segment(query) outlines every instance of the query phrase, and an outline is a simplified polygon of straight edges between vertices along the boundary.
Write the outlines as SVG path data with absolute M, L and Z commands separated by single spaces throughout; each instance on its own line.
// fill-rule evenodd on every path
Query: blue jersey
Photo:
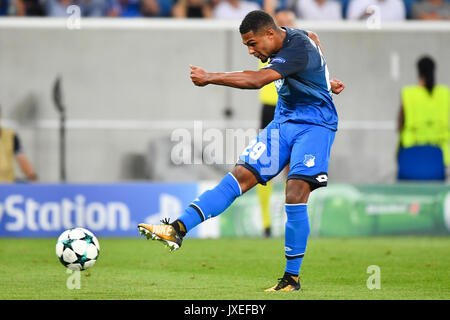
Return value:
M 282 78 L 274 82 L 278 92 L 278 100 L 274 118 L 274 121 L 280 123 L 288 121 L 313 124 L 323 126 L 334 131 L 337 131 L 338 118 L 335 106 L 332 99 L 327 66 L 318 46 L 314 41 L 310 39 L 305 31 L 283 27 L 286 31 L 286 36 L 284 40 L 282 49 L 269 59 L 269 63 L 265 68 L 273 69 L 280 74 Z

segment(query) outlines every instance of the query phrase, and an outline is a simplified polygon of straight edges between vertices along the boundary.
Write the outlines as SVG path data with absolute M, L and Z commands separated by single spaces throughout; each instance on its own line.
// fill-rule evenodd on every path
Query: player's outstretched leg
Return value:
M 257 184 L 256 178 L 249 170 L 242 166 L 238 165 L 231 172 L 227 174 L 215 188 L 206 191 L 202 194 L 189 205 L 178 219 L 171 224 L 167 219 L 160 225 L 150 225 L 141 223 L 138 226 L 139 231 L 149 239 L 162 241 L 172 251 L 180 248 L 184 236 L 191 230 L 199 224 L 208 219 L 215 217 L 227 209 L 237 197 L 241 195 L 252 187 Z

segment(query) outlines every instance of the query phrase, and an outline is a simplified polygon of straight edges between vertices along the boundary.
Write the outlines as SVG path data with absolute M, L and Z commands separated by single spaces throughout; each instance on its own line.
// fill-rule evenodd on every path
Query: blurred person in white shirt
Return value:
M 342 20 L 342 8 L 341 3 L 335 0 L 295 0 L 295 10 L 297 17 L 306 20 Z
M 248 13 L 254 10 L 260 10 L 261 8 L 257 3 L 248 1 L 240 0 L 223 0 L 217 4 L 213 11 L 213 17 L 217 19 L 238 20 L 242 20 L 246 15 Z
M 366 19 L 375 12 L 369 8 L 372 6 L 378 7 L 381 21 L 400 21 L 406 19 L 406 11 L 405 6 L 402 0 L 351 0 L 348 6 L 346 15 L 348 19 L 353 20 L 357 20 Z

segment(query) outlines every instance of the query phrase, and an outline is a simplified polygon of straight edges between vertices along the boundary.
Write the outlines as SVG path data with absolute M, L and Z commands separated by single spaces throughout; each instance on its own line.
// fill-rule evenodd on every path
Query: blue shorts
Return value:
M 331 147 L 333 143 L 336 132 L 329 129 L 318 125 L 290 122 L 286 122 L 280 123 L 272 121 L 255 139 L 253 139 L 240 155 L 237 165 L 242 165 L 251 171 L 256 177 L 259 183 L 265 185 L 270 180 L 283 170 L 285 166 L 289 163 L 289 173 L 287 179 L 299 179 L 308 182 L 313 190 L 327 185 L 328 177 L 328 170 Z

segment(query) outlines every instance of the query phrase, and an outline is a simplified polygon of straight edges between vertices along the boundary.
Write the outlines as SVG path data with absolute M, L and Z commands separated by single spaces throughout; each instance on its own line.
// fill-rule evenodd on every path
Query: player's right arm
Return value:
M 190 65 L 191 71 L 190 76 L 193 83 L 197 86 L 205 86 L 209 84 L 221 85 L 226 86 L 244 89 L 260 89 L 265 85 L 274 81 L 282 78 L 282 75 L 276 71 L 271 69 L 261 69 L 257 71 L 244 71 L 220 73 L 211 73 L 207 72 L 202 68 Z

